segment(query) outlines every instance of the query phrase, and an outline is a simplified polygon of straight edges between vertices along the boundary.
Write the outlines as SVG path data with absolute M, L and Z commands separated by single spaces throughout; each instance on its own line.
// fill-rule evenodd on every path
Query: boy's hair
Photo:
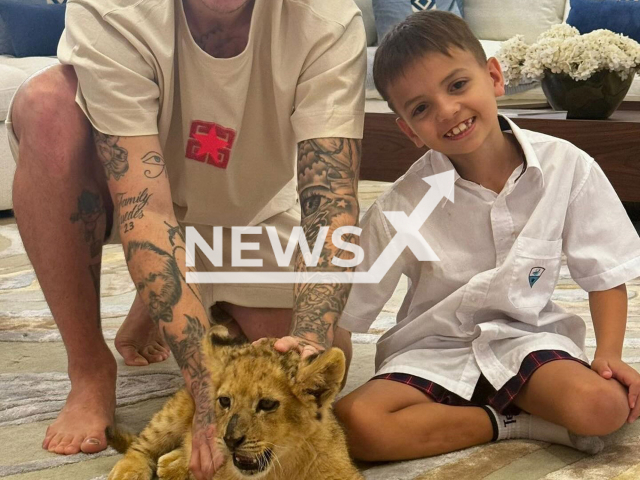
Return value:
M 414 13 L 395 26 L 384 37 L 379 46 L 375 55 L 373 70 L 374 83 L 378 91 L 392 109 L 387 90 L 389 85 L 402 76 L 407 68 L 415 62 L 430 53 L 440 53 L 451 57 L 450 48 L 457 48 L 470 52 L 482 66 L 486 65 L 487 57 L 480 43 L 463 19 L 449 12 L 433 10 Z

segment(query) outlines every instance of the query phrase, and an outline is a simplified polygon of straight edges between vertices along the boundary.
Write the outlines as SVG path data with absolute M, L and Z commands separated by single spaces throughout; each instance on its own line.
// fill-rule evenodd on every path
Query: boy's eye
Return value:
M 456 82 L 452 85 L 452 89 L 454 90 L 458 90 L 465 86 L 467 82 L 468 81 L 462 80 Z
M 422 104 L 420 105 L 414 109 L 412 116 L 416 116 L 422 113 L 426 110 L 427 106 L 424 104 Z

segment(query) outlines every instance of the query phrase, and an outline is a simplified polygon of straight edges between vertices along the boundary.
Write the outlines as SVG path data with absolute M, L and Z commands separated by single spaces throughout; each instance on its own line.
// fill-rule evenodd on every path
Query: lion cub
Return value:
M 241 344 L 227 336 L 225 327 L 213 327 L 203 340 L 203 354 L 211 375 L 212 395 L 218 435 L 217 443 L 227 460 L 214 476 L 214 480 L 242 480 L 247 478 L 270 480 L 359 480 L 364 478 L 353 465 L 348 455 L 344 434 L 331 409 L 331 404 L 339 390 L 345 371 L 345 358 L 341 350 L 334 348 L 314 358 L 302 360 L 297 352 L 279 353 L 273 349 L 273 340 L 256 345 Z M 184 389 L 176 393 L 154 417 L 138 437 L 110 431 L 110 445 L 126 455 L 114 466 L 108 480 L 150 480 L 155 470 L 161 480 L 186 480 L 195 478 L 187 471 L 191 453 L 191 428 L 194 406 L 190 394 Z

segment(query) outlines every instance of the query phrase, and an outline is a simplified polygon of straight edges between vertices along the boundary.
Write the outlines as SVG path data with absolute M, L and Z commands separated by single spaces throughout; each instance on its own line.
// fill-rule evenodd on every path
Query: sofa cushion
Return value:
M 361 10 L 365 26 L 366 33 L 367 37 L 367 45 L 370 46 L 375 44 L 377 39 L 377 35 L 374 15 L 373 11 L 372 0 L 354 0 L 359 9 Z
M 569 15 L 567 19 L 567 23 L 577 28 L 582 35 L 598 29 L 606 29 L 623 34 L 637 41 L 640 41 L 640 2 L 634 1 L 604 0 L 571 0 L 571 7 Z
M 51 65 L 57 64 L 58 60 L 54 57 L 35 57 L 17 58 L 5 56 L 0 56 L 0 122 L 4 122 L 6 118 L 11 99 L 20 85 L 30 76 L 36 72 Z
M 0 17 L 2 17 L 9 32 L 15 57 L 41 56 L 55 55 L 58 42 L 64 28 L 65 4 L 45 4 L 41 5 L 18 2 L 14 0 L 0 0 Z
M 0 55 L 9 55 L 14 56 L 15 54 L 11 40 L 10 33 L 6 23 L 0 15 Z M 17 2 L 24 4 L 35 4 L 40 5 L 50 3 L 65 3 L 67 0 L 13 0 Z
M 375 19 L 378 41 L 379 42 L 392 27 L 403 20 L 409 15 L 414 12 L 436 9 L 440 10 L 449 11 L 461 16 L 461 0 L 373 0 L 373 8 Z
M 29 76 L 21 70 L 12 66 L 0 65 L 0 121 L 4 121 L 6 118 L 11 99 L 17 89 Z
M 471 28 L 478 38 L 484 40 L 496 40 L 503 41 L 519 34 L 524 35 L 526 43 L 533 43 L 539 35 L 554 25 L 563 22 L 566 0 L 464 0 L 464 15 Z

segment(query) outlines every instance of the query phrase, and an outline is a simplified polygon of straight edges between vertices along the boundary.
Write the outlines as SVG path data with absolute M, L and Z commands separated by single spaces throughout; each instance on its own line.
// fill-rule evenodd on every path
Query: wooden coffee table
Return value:
M 640 102 L 626 102 L 608 120 L 568 120 L 549 110 L 537 110 L 533 115 L 521 115 L 511 118 L 518 126 L 568 140 L 595 158 L 609 179 L 622 201 L 630 208 L 637 211 L 640 206 Z M 427 149 L 419 149 L 400 131 L 395 122 L 396 115 L 389 113 L 367 113 L 365 117 L 365 125 L 361 171 L 361 178 L 365 180 L 394 181 L 408 169 Z

